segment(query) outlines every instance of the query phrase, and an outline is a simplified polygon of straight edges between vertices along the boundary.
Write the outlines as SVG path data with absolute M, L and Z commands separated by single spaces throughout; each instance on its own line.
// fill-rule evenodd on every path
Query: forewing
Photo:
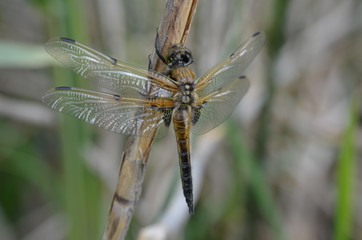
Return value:
M 199 97 L 195 103 L 200 106 L 200 108 L 193 111 L 193 115 L 196 111 L 199 116 L 197 122 L 192 126 L 191 131 L 195 134 L 202 134 L 207 132 L 213 129 L 225 121 L 232 112 L 241 99 L 246 93 L 249 87 L 249 81 L 245 76 L 241 76 L 233 79 L 234 80 L 229 80 L 227 84 L 220 87 L 219 81 L 215 78 L 212 79 L 207 86 L 198 92 Z M 221 74 L 225 77 L 230 77 L 228 73 L 232 74 L 233 73 L 228 71 Z
M 121 96 L 133 97 L 137 97 L 140 95 L 154 97 L 169 97 L 177 88 L 171 79 L 161 74 L 133 66 L 114 59 L 71 39 L 65 38 L 55 38 L 48 41 L 45 45 L 47 52 L 66 66 L 71 68 L 75 72 L 84 78 L 100 86 L 110 90 L 119 92 Z
M 261 32 L 259 32 L 254 34 L 247 40 L 227 58 L 217 65 L 212 68 L 195 82 L 196 84 L 195 91 L 199 98 L 197 99 L 196 103 L 199 107 L 199 109 L 194 110 L 193 113 L 196 117 L 197 121 L 194 121 L 192 132 L 196 134 L 202 134 L 211 130 L 222 123 L 232 112 L 241 99 L 246 93 L 249 87 L 249 80 L 244 76 L 245 70 L 262 48 L 265 40 L 265 35 Z
M 209 82 L 214 81 L 212 82 L 219 81 L 218 86 L 227 85 L 229 81 L 232 81 L 238 77 L 244 75 L 246 69 L 261 50 L 264 44 L 265 38 L 265 34 L 262 32 L 257 32 L 244 42 L 227 58 L 212 68 L 198 79 L 195 83 L 196 83 L 196 91 L 205 87 Z
M 43 96 L 42 101 L 49 107 L 89 123 L 113 132 L 120 133 L 127 135 L 136 135 L 151 136 L 155 128 L 163 125 L 164 120 L 162 112 L 157 110 L 156 99 L 152 103 L 148 100 L 123 98 L 117 95 L 108 94 L 81 89 L 66 87 L 59 87 L 49 91 Z M 172 102 L 163 98 L 163 106 L 172 105 Z

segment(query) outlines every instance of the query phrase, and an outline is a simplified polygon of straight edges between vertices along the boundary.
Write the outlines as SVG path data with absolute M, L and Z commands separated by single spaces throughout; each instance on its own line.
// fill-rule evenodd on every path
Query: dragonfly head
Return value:
M 179 44 L 177 44 L 170 47 L 168 53 L 166 60 L 168 67 L 170 68 L 185 67 L 189 65 L 193 62 L 193 58 L 190 50 Z

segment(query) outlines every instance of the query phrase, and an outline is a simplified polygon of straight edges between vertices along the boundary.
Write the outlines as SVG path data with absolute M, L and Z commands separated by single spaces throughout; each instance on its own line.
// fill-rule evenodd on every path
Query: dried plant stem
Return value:
M 153 138 L 148 138 L 133 136 L 129 136 L 123 157 L 117 185 L 109 211 L 107 227 L 103 239 L 110 240 L 117 240 L 125 238 L 134 209 L 136 203 L 141 193 L 143 179 L 146 165 Z M 158 36 L 156 45 L 160 47 L 160 51 L 163 55 L 170 46 L 176 43 L 184 43 L 188 34 L 192 19 L 197 4 L 197 0 L 168 0 L 166 6 L 163 18 L 158 29 Z M 150 60 L 150 69 L 160 72 L 164 71 L 164 65 L 154 52 Z

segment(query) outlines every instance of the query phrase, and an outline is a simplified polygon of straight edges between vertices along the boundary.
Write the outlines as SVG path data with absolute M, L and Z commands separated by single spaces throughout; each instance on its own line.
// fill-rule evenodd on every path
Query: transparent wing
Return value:
M 199 117 L 195 124 L 191 127 L 191 131 L 195 134 L 202 134 L 207 132 L 213 129 L 225 121 L 232 112 L 235 107 L 246 93 L 249 87 L 249 81 L 245 76 L 241 76 L 229 81 L 226 85 L 223 85 L 220 89 L 219 82 L 215 77 L 209 84 L 198 93 L 199 97 L 195 103 L 201 108 L 193 110 L 193 115 L 197 114 Z M 227 71 L 223 75 L 226 77 L 228 77 Z M 194 116 L 191 117 L 195 120 Z
M 193 113 L 196 117 L 197 121 L 196 120 L 192 129 L 191 129 L 193 133 L 198 134 L 206 133 L 222 123 L 232 112 L 241 99 L 246 93 L 249 87 L 249 80 L 244 76 L 245 70 L 262 48 L 265 40 L 265 35 L 261 32 L 259 32 L 254 34 L 247 40 L 227 58 L 212 68 L 195 82 L 196 84 L 195 91 L 199 98 L 195 104 L 201 107 L 197 110 L 194 110 Z
M 212 68 L 198 79 L 195 81 L 196 87 L 196 91 L 206 86 L 209 82 L 213 81 L 217 81 L 221 82 L 217 84 L 221 85 L 219 86 L 226 85 L 230 81 L 232 81 L 236 78 L 245 74 L 246 69 L 261 50 L 264 44 L 265 38 L 265 34 L 262 32 L 257 32 L 244 42 L 227 58 Z
M 84 78 L 100 86 L 119 93 L 123 96 L 132 97 L 136 97 L 140 95 L 146 96 L 163 97 L 167 97 L 171 96 L 173 92 L 178 89 L 171 79 L 161 74 L 140 68 L 132 66 L 105 55 L 71 39 L 65 38 L 55 38 L 48 41 L 45 45 L 47 52 L 66 66 L 71 68 L 75 72 Z
M 49 91 L 43 96 L 42 101 L 49 107 L 89 123 L 113 132 L 120 133 L 127 135 L 136 135 L 151 136 L 154 129 L 163 125 L 164 119 L 164 114 L 156 109 L 159 107 L 169 107 L 173 104 L 171 100 L 165 99 L 161 101 L 123 98 L 117 95 L 103 93 L 86 90 L 67 87 L 59 87 Z

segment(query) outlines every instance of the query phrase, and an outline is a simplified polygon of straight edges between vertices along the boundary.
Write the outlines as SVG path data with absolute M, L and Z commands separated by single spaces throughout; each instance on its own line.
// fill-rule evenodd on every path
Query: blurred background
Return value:
M 265 47 L 248 69 L 247 74 L 251 81 L 251 88 L 227 122 L 206 135 L 193 137 L 192 160 L 197 200 L 195 214 L 188 217 L 186 205 L 179 191 L 179 174 L 175 140 L 172 131 L 163 139 L 157 139 L 152 148 L 142 193 L 127 238 L 140 240 L 154 225 L 165 226 L 168 239 L 287 239 L 302 240 L 325 239 L 362 239 L 362 179 L 361 164 L 362 137 L 361 133 L 362 19 L 362 2 L 358 0 L 290 0 L 212 0 L 208 1 L 200 0 L 187 43 L 195 58 L 195 69 L 199 76 L 231 53 L 244 40 L 257 31 L 262 30 L 268 35 Z M 56 86 L 74 86 L 95 89 L 84 80 L 76 77 L 67 69 L 61 66 L 45 52 L 43 45 L 50 37 L 63 36 L 72 38 L 118 59 L 146 68 L 148 64 L 148 56 L 153 50 L 156 29 L 162 16 L 166 0 L 0 0 L 0 239 L 5 240 L 24 239 L 28 240 L 43 239 L 100 239 L 106 223 L 108 209 L 116 182 L 126 137 L 91 126 L 46 108 L 41 102 L 41 96 L 49 89 Z

